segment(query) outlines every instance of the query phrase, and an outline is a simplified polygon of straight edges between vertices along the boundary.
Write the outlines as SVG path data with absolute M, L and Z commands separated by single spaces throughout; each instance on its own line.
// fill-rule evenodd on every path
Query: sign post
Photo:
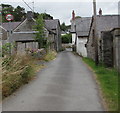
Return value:
M 10 39 L 11 35 L 11 25 L 10 27 L 11 23 L 10 25 L 11 22 L 14 18 L 12 14 L 7 14 L 6 16 L 6 20 L 9 21 L 9 34 L 8 41 L 10 44 L 9 46 L 10 52 L 11 55 L 11 43 Z

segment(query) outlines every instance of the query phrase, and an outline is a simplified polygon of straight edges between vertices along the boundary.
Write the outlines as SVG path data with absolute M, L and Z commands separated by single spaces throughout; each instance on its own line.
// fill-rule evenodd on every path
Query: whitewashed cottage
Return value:
M 75 14 L 73 10 L 72 15 L 71 26 L 72 40 L 72 44 L 76 46 L 76 52 L 80 55 L 84 57 L 87 57 L 87 50 L 86 45 L 89 32 L 91 21 L 91 17 L 85 17 L 77 18 L 76 19 Z

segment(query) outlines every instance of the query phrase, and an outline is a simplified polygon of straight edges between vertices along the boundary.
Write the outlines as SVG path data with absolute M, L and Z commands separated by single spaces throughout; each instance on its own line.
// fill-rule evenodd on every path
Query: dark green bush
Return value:
M 72 35 L 71 34 L 68 34 L 64 35 L 60 38 L 62 38 L 62 43 L 72 43 Z

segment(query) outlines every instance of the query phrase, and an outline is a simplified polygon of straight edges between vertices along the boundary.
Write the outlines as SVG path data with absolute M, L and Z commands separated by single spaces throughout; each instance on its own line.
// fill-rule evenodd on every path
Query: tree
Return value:
M 3 22 L 7 22 L 6 18 L 5 18 L 8 13 L 9 15 L 9 13 L 13 15 L 14 16 L 14 20 L 12 21 L 22 21 L 22 20 L 25 16 L 26 15 L 25 10 L 23 7 L 18 6 L 15 8 L 10 5 L 6 4 L 2 4 L 2 20 Z
M 50 14 L 44 13 L 39 14 L 42 16 L 44 20 L 46 20 L 53 19 L 53 18 Z
M 76 18 L 81 18 L 81 16 L 77 16 L 74 18 L 78 19 Z
M 2 4 L 2 20 L 3 22 L 7 22 L 6 18 L 5 18 L 8 13 L 9 13 L 13 14 L 14 8 L 10 5 L 6 4 Z
M 37 14 L 35 11 L 33 17 L 34 15 L 34 19 L 37 19 L 39 15 L 38 11 Z
M 22 21 L 23 17 L 24 19 L 26 14 L 25 11 L 25 9 L 23 7 L 17 6 L 14 10 L 14 15 L 13 13 L 14 17 L 15 20 L 13 21 Z
M 62 38 L 62 43 L 71 43 L 72 41 L 72 35 L 71 34 L 67 34 L 65 35 L 64 35 L 60 38 Z
M 71 28 L 71 25 L 65 25 L 65 22 L 63 22 L 60 26 L 61 30 L 64 31 L 69 31 L 67 30 Z
M 67 30 L 66 27 L 65 22 L 63 22 L 60 27 L 62 31 L 66 31 Z
M 38 42 L 39 48 L 42 48 L 43 46 L 43 44 L 45 40 L 45 34 L 44 29 L 45 31 L 44 26 L 44 21 L 42 15 L 39 15 L 37 20 L 36 21 L 36 25 L 34 27 L 37 32 L 36 34 L 35 32 L 36 37 L 35 38 Z

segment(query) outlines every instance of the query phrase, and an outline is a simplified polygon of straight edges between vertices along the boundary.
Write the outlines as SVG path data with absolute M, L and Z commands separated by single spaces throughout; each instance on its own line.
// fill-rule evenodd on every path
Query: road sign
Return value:
M 6 20 L 11 21 L 14 19 L 13 15 L 11 14 L 7 14 L 6 16 Z

